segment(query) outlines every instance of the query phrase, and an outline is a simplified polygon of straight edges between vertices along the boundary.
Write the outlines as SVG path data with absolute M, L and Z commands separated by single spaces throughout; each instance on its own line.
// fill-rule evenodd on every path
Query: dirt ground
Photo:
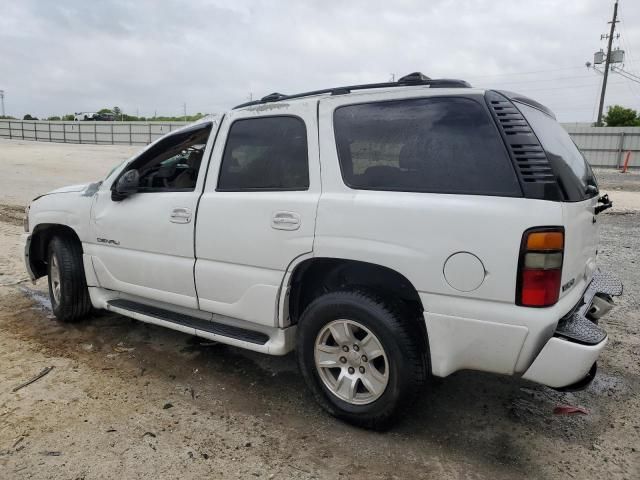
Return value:
M 472 372 L 460 372 L 427 387 L 418 402 L 390 432 L 376 433 L 350 427 L 324 414 L 306 391 L 292 355 L 276 358 L 244 351 L 106 313 L 97 313 L 82 323 L 71 325 L 56 323 L 51 314 L 43 279 L 35 286 L 25 280 L 20 243 L 23 203 L 37 194 L 65 184 L 94 180 L 131 152 L 119 147 L 57 145 L 1 142 L 0 163 L 15 169 L 11 175 L 0 177 L 0 479 L 194 478 L 397 479 L 423 478 L 446 479 L 640 479 L 640 306 L 640 197 L 632 194 L 640 182 L 619 181 L 613 171 L 602 174 L 601 186 L 609 190 L 615 205 L 619 185 L 628 197 L 628 208 L 616 208 L 598 217 L 602 225 L 601 268 L 617 272 L 625 284 L 625 294 L 604 322 L 611 338 L 600 361 L 598 377 L 585 392 L 562 393 L 518 379 Z M 553 408 L 560 405 L 583 406 L 588 415 L 554 416 Z M 54 367 L 45 377 L 16 392 L 12 390 L 47 367 Z M 45 161 L 40 172 L 39 161 L 56 157 L 59 162 Z M 83 169 L 67 173 L 68 164 Z
M 0 139 L 0 163 L 4 169 L 0 181 L 0 200 L 2 204 L 24 205 L 38 195 L 63 186 L 99 180 L 105 177 L 112 168 L 142 149 L 144 147 L 121 145 L 116 146 L 106 145 L 78 145 L 42 142 Z

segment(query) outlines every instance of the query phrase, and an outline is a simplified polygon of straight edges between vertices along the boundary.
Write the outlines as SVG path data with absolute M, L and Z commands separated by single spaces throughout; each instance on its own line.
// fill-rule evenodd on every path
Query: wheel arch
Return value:
M 290 276 L 288 297 L 285 301 L 290 324 L 296 324 L 305 308 L 316 298 L 321 294 L 348 288 L 361 288 L 373 291 L 380 295 L 395 300 L 400 300 L 410 309 L 421 315 L 424 309 L 418 293 L 411 281 L 398 271 L 382 265 L 349 259 L 328 257 L 314 257 L 303 260 L 295 266 Z
M 70 238 L 77 242 L 82 249 L 82 244 L 78 234 L 73 228 L 63 224 L 45 223 L 36 226 L 33 230 L 29 247 L 28 256 L 29 266 L 34 277 L 34 280 L 47 275 L 47 253 L 49 244 L 53 237 L 57 236 Z

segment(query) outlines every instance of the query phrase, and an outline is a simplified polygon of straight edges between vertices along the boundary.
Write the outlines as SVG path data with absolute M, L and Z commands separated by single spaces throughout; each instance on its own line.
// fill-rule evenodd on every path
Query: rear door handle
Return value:
M 182 223 L 180 224 L 190 223 L 192 214 L 190 209 L 182 207 L 178 207 L 173 209 L 170 215 L 170 221 L 174 223 Z
M 273 214 L 271 224 L 272 228 L 276 229 L 285 230 L 295 230 L 299 229 L 301 223 L 301 219 L 300 215 L 294 212 L 279 211 Z

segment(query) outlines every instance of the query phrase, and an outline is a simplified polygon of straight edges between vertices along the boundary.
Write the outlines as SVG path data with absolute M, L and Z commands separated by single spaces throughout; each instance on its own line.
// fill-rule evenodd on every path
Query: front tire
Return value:
M 358 426 L 380 430 L 388 428 L 401 410 L 410 405 L 419 392 L 428 374 L 426 339 L 417 322 L 397 305 L 368 292 L 352 291 L 340 291 L 323 295 L 312 302 L 303 313 L 298 326 L 297 339 L 298 364 L 307 384 L 316 399 L 327 412 L 341 419 Z
M 48 262 L 47 267 L 49 291 L 52 309 L 57 319 L 64 322 L 75 322 L 86 316 L 91 309 L 91 305 L 87 287 L 82 258 L 82 249 L 76 240 L 68 237 L 55 236 L 50 242 L 48 249 Z

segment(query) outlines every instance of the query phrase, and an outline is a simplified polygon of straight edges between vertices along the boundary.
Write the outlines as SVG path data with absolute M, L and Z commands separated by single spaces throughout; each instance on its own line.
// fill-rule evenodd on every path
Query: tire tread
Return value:
M 49 245 L 49 259 L 54 251 L 58 257 L 62 286 L 61 294 L 62 294 L 60 305 L 54 309 L 54 313 L 59 320 L 65 322 L 77 322 L 88 314 L 92 308 L 85 276 L 82 255 L 82 248 L 78 241 L 68 236 L 54 236 Z

